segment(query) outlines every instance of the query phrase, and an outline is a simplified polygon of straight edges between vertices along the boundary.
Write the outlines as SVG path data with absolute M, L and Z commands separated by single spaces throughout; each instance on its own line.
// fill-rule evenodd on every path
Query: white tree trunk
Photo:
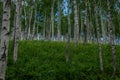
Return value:
M 9 41 L 9 37 L 10 31 L 9 33 L 10 23 L 10 8 L 11 0 L 4 0 L 3 3 L 3 13 L 2 26 L 1 39 L 0 55 L 0 80 L 5 80 L 5 76 L 7 61 L 8 49 Z
M 24 10 L 25 22 L 25 32 L 24 37 L 25 41 L 27 38 L 27 30 L 28 26 L 27 15 L 25 7 L 25 4 L 24 6 Z
M 109 21 L 110 27 L 109 25 L 110 29 L 109 32 L 110 30 L 110 43 L 112 51 L 112 55 L 113 67 L 113 73 L 112 77 L 114 77 L 116 73 L 117 67 L 117 62 L 116 58 L 115 49 L 114 38 L 115 40 L 114 33 L 114 29 L 112 20 L 111 11 L 110 4 L 110 0 L 107 0 L 108 12 L 109 17 Z
M 2 12 L 0 15 L 0 31 L 1 33 L 2 23 Z M 0 39 L 1 39 L 1 38 L 0 37 Z
M 33 12 L 33 6 L 31 6 L 31 8 L 29 10 L 30 14 L 29 15 L 29 20 L 28 27 L 27 40 L 31 39 L 30 38 L 31 32 L 31 24 Z
M 38 31 L 39 28 L 37 23 L 36 35 L 37 34 L 36 36 L 39 41 L 38 37 L 39 29 Z
M 61 36 L 61 9 L 60 4 L 60 0 L 58 0 L 58 40 L 60 40 Z
M 81 27 L 80 27 L 80 35 L 81 35 L 80 40 L 83 42 L 83 21 L 82 18 L 80 18 L 80 23 L 82 23 L 80 24 Z M 81 16 L 82 17 L 82 16 Z
M 100 30 L 98 20 L 98 9 L 96 3 L 96 1 L 94 0 L 95 13 L 95 15 L 96 19 L 95 19 L 97 31 L 97 40 L 99 48 L 99 59 L 100 63 L 99 61 L 100 67 L 100 71 L 103 72 L 103 65 L 102 54 L 102 50 L 100 37 Z
M 46 33 L 46 11 L 45 13 L 44 20 L 43 31 L 43 38 L 45 41 Z
M 16 62 L 18 53 L 18 41 L 20 40 L 21 34 L 21 30 L 20 17 L 20 12 L 21 14 L 20 10 L 21 4 L 21 0 L 17 0 L 15 3 L 16 7 L 16 15 L 15 13 L 16 17 L 15 21 L 16 19 L 15 28 L 15 35 L 14 48 L 13 60 Z
M 32 34 L 32 38 L 34 41 L 35 34 L 36 22 L 36 18 L 37 10 L 35 8 L 34 20 L 33 29 Z
M 49 28 L 49 32 L 48 37 L 49 35 L 49 41 L 51 38 L 51 23 L 49 19 L 49 24 L 50 24 Z
M 84 44 L 88 43 L 87 42 L 87 40 L 88 36 L 87 38 L 88 32 L 87 33 L 88 29 L 88 25 L 87 12 L 87 1 L 85 4 L 86 8 L 85 13 L 84 26 Z
M 52 41 L 54 38 L 54 6 L 55 0 L 52 0 L 52 4 L 51 11 L 51 21 L 52 33 Z
M 76 45 L 78 43 L 79 39 L 79 24 L 78 15 L 77 4 L 76 0 L 73 0 L 74 8 L 74 38 Z
M 102 16 L 102 13 L 101 15 L 100 13 L 101 21 L 102 33 L 103 41 L 105 44 L 106 40 L 106 36 L 107 38 L 106 33 L 106 28 L 105 28 Z M 101 11 L 99 12 L 101 13 Z
M 70 42 L 71 32 L 71 28 L 70 15 L 70 0 L 68 0 L 68 32 L 67 39 L 68 37 L 67 41 L 66 52 L 66 62 L 70 61 L 69 60 L 69 56 L 70 50 L 69 52 L 70 48 Z

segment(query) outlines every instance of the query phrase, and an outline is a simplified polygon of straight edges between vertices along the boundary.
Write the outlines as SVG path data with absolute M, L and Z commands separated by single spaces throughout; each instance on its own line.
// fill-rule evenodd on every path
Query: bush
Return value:
M 20 41 L 19 44 L 18 59 L 16 63 L 13 63 L 12 54 L 13 56 L 12 47 L 12 42 L 10 42 L 8 59 L 8 63 L 6 75 L 6 80 L 112 80 L 111 75 L 113 70 L 112 65 L 112 61 L 111 50 L 109 46 L 107 45 L 102 45 L 103 51 L 104 73 L 101 74 L 99 70 L 98 48 L 98 45 L 96 44 L 85 44 L 87 45 L 79 44 L 76 48 L 73 43 L 71 43 L 70 52 L 70 59 L 68 63 L 65 62 L 66 43 L 64 42 L 53 42 L 47 41 L 49 42 L 39 41 Z M 120 67 L 120 50 L 120 46 L 116 46 L 116 53 L 117 57 L 118 67 Z M 120 69 L 119 69 L 115 78 L 117 80 L 119 80 L 120 78 Z

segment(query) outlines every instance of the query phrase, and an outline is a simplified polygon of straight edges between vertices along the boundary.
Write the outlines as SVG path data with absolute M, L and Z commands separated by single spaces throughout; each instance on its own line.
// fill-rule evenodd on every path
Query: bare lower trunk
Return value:
M 68 33 L 67 36 L 67 40 L 66 53 L 66 62 L 70 61 L 69 60 L 70 48 L 70 37 Z
M 43 31 L 43 39 L 45 39 L 46 35 L 46 11 L 45 13 L 44 20 Z
M 103 22 L 102 15 L 101 13 L 101 20 L 102 32 L 103 41 L 105 44 L 106 40 L 106 30 Z
M 15 41 L 14 46 L 14 50 L 13 59 L 16 63 L 18 52 L 18 41 L 20 40 L 21 34 L 21 30 L 20 32 L 21 28 L 20 30 L 21 26 L 20 21 L 20 10 L 21 0 L 18 0 L 15 2 L 16 6 L 16 15 L 15 13 L 16 17 L 15 21 L 16 19 L 15 28 L 15 39 L 14 43 Z
M 60 40 L 61 36 L 61 11 L 60 4 L 60 0 L 58 0 L 58 11 L 59 9 L 58 18 L 58 40 Z
M 83 41 L 83 31 L 84 33 L 83 29 L 84 27 L 82 18 L 79 19 L 81 19 L 81 32 L 80 30 L 81 34 L 81 39 L 80 37 L 81 41 Z M 80 16 L 82 17 L 82 15 Z
M 100 71 L 103 72 L 103 65 L 102 54 L 102 50 L 100 37 L 100 30 L 98 20 L 98 9 L 96 3 L 96 1 L 94 0 L 95 8 L 95 15 L 96 19 L 95 23 L 96 21 L 97 33 L 97 40 L 99 48 L 99 59 L 100 63 L 99 61 L 100 65 Z
M 78 13 L 76 0 L 73 0 L 74 8 L 74 39 L 77 46 L 79 39 L 79 26 Z
M 88 29 L 87 20 L 87 3 L 85 3 L 86 7 L 85 15 L 84 24 L 84 30 L 83 28 L 84 34 L 84 44 L 88 43 L 87 42 L 87 27 Z
M 52 30 L 52 41 L 54 38 L 54 6 L 55 0 L 52 0 L 52 4 L 51 11 L 51 18 Z
M 0 14 L 0 31 L 1 33 L 2 23 L 2 14 Z M 0 39 L 1 41 L 1 37 Z
M 87 26 L 85 22 L 84 24 L 84 44 L 88 43 L 87 42 Z
M 31 24 L 33 12 L 33 8 L 32 6 L 29 10 L 30 13 L 29 18 L 29 25 L 28 23 L 29 27 L 28 25 L 27 37 L 28 41 L 30 39 L 31 29 Z
M 36 18 L 37 10 L 35 8 L 34 20 L 33 29 L 32 34 L 32 38 L 34 41 L 35 34 L 36 22 Z
M 50 23 L 49 28 L 49 41 L 51 38 L 51 22 L 48 23 Z
M 24 39 L 27 40 L 27 34 L 28 26 L 27 15 L 26 10 L 24 5 L 24 10 L 25 22 L 25 32 Z
M 71 32 L 71 28 L 70 15 L 70 0 L 68 0 L 68 33 L 67 37 L 68 39 L 66 49 L 66 62 L 70 61 L 69 60 L 69 58 L 70 50 L 69 52 L 70 48 L 70 42 Z
M 91 26 L 92 28 L 91 24 L 92 20 L 91 22 L 91 12 L 90 1 L 88 0 L 87 2 L 88 10 L 87 14 L 88 20 L 88 29 L 87 33 L 88 31 L 87 37 L 88 35 L 88 41 L 91 42 L 91 35 L 92 37 L 91 32 Z M 89 16 L 88 14 L 89 11 Z
M 36 37 L 38 37 L 39 29 L 38 31 L 39 28 L 37 23 L 36 35 L 37 33 Z
M 113 73 L 112 77 L 114 77 L 116 75 L 117 65 L 116 56 L 115 51 L 114 38 L 114 31 L 112 19 L 110 5 L 110 0 L 107 0 L 108 11 L 109 17 L 110 15 L 109 19 L 110 27 L 109 25 L 110 29 L 110 43 L 112 51 L 112 55 L 113 67 Z
M 102 9 L 100 9 L 100 15 L 101 23 L 102 31 L 103 43 L 107 42 L 106 41 L 106 30 L 103 20 Z M 99 0 L 100 2 L 100 7 L 101 5 L 101 0 Z
M 9 41 L 9 37 L 10 31 L 9 33 L 10 23 L 10 8 L 11 0 L 4 0 L 3 3 L 3 13 L 2 26 L 1 38 L 1 42 L 0 55 L 0 80 L 5 80 L 5 76 L 7 61 L 8 49 Z

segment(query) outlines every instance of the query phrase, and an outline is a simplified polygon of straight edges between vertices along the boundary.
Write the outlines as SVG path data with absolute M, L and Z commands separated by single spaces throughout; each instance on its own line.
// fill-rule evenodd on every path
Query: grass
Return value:
M 12 43 L 10 43 L 9 50 L 7 69 L 6 76 L 6 80 L 120 80 L 120 46 L 116 46 L 116 53 L 117 57 L 118 67 L 117 73 L 114 79 L 112 78 L 111 77 L 113 71 L 112 62 L 111 48 L 107 45 L 102 45 L 103 51 L 103 59 L 104 69 L 104 73 L 100 73 L 99 68 L 98 49 L 98 48 L 97 44 L 85 44 L 87 45 L 79 44 L 76 48 L 73 43 L 71 43 L 70 52 L 70 59 L 68 63 L 66 63 L 65 58 L 66 47 L 66 43 L 64 42 L 54 42 L 46 41 L 48 42 L 40 41 L 20 41 L 19 44 L 18 59 L 16 63 L 13 63 L 12 54 L 13 56 L 12 49 Z

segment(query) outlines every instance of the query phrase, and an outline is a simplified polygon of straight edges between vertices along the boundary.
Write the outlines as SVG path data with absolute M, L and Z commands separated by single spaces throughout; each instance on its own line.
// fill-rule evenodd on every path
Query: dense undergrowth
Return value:
M 98 49 L 98 48 L 97 44 L 85 44 L 87 45 L 79 44 L 76 48 L 73 43 L 71 43 L 70 52 L 70 59 L 68 63 L 66 63 L 65 58 L 66 47 L 66 43 L 64 42 L 56 42 L 32 41 L 20 41 L 19 43 L 19 50 L 18 59 L 16 63 L 13 63 L 12 54 L 13 56 L 12 49 L 12 43 L 10 43 L 8 59 L 8 63 L 6 75 L 6 79 L 8 80 L 120 80 L 120 46 L 116 46 L 116 53 L 117 57 L 118 67 L 117 73 L 115 78 L 113 79 L 111 77 L 113 71 L 112 64 L 112 59 L 111 50 L 109 46 L 110 45 L 102 45 L 103 51 L 103 57 L 104 69 L 104 73 L 100 73 L 99 68 Z

